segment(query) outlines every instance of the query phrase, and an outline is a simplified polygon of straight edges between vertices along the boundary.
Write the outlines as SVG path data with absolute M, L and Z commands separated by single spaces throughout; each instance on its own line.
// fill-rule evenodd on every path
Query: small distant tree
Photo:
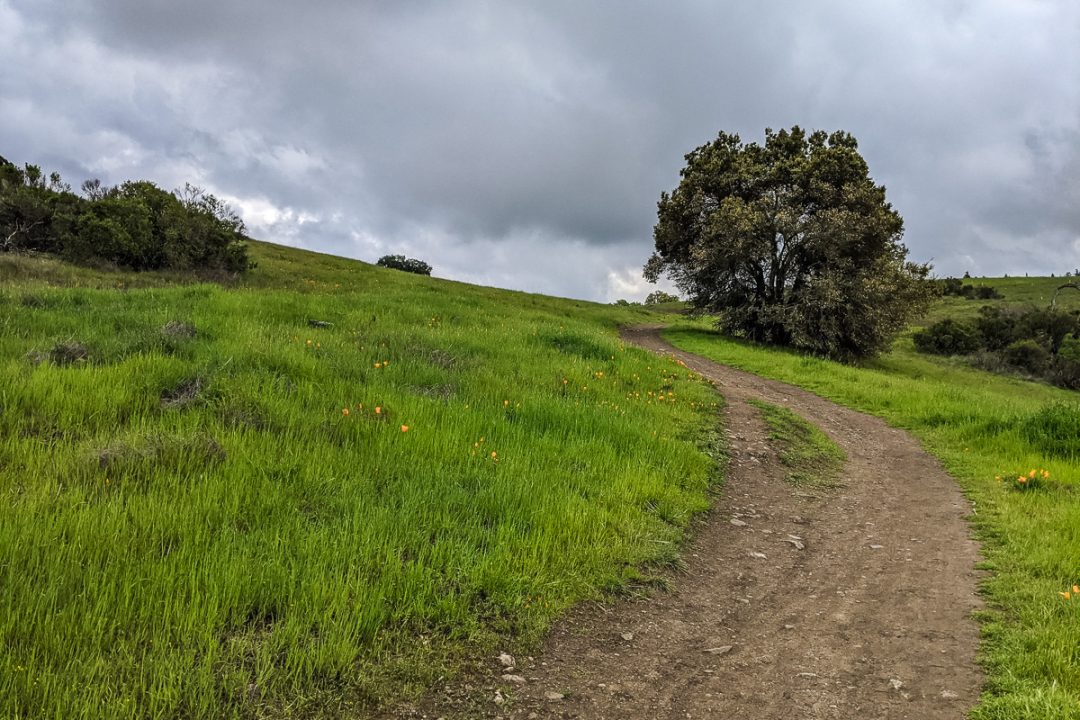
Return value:
M 418 259 L 411 258 L 407 258 L 403 255 L 387 255 L 378 259 L 376 263 L 378 266 L 396 269 L 412 273 L 423 275 L 430 276 L 433 268 L 427 263 Z
M 907 249 L 900 243 L 904 221 L 885 199 L 885 188 L 874 183 L 854 137 L 845 132 L 806 132 L 796 126 L 790 130 L 766 131 L 764 145 L 742 142 L 738 135 L 721 132 L 716 140 L 689 153 L 677 189 L 661 195 L 654 235 L 656 251 L 645 266 L 645 277 L 653 282 L 663 275 L 670 277 L 696 310 L 719 314 L 719 328 L 735 335 L 846 359 L 871 355 L 886 348 L 912 315 L 925 308 L 937 289 L 927 281 L 929 266 L 906 261 Z
M 679 300 L 678 296 L 662 291 L 658 290 L 649 294 L 645 299 L 644 304 L 647 305 L 654 305 L 668 303 L 678 302 Z

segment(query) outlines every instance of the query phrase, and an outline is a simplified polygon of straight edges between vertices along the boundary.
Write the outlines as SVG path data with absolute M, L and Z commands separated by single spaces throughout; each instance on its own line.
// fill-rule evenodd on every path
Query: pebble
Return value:
M 737 527 L 743 527 L 747 525 L 747 523 L 737 518 L 733 518 L 730 520 L 730 524 Z
M 510 668 L 514 667 L 515 663 L 514 657 L 504 652 L 499 655 L 498 658 L 499 662 L 505 667 Z
M 519 675 L 513 674 L 504 674 L 500 677 L 504 682 L 508 682 L 516 684 L 524 684 L 526 681 L 524 677 Z
M 627 632 L 621 634 L 621 638 L 626 641 L 632 641 L 634 637 L 633 633 Z
M 545 698 L 550 701 L 558 701 L 563 700 L 565 696 L 561 693 L 553 691 L 547 691 L 543 694 Z
M 730 645 L 725 645 L 706 649 L 703 652 L 716 655 L 720 655 L 725 654 L 729 652 L 734 648 Z

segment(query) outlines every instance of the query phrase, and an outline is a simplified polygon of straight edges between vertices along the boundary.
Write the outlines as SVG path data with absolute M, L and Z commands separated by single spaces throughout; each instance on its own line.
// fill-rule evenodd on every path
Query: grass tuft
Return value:
M 846 453 L 818 428 L 789 409 L 756 399 L 749 399 L 750 404 L 758 408 L 769 431 L 769 438 L 778 451 L 780 461 L 788 470 L 786 478 L 788 482 L 797 487 L 831 488 L 840 486 L 840 478 L 847 459 Z
M 1080 403 L 1072 402 L 1055 402 L 1044 406 L 1024 417 L 1018 423 L 1019 434 L 1032 446 L 1048 457 L 1076 461 L 1080 460 Z

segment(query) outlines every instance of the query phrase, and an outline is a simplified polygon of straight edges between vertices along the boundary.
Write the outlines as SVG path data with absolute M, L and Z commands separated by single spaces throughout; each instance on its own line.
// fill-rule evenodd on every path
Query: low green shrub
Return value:
M 943 319 L 914 334 L 913 339 L 916 349 L 923 353 L 943 355 L 966 355 L 974 366 L 995 372 L 1013 372 L 1019 370 L 1065 388 L 1080 389 L 1080 319 L 1076 313 L 1049 308 L 1019 308 L 996 306 L 983 306 L 972 322 L 950 318 Z
M 1049 367 L 1050 353 L 1038 343 L 1031 339 L 1023 339 L 1012 343 L 1004 350 L 1003 357 L 1009 364 L 1036 375 L 1040 375 Z
M 376 265 L 422 275 L 430 276 L 433 268 L 427 263 L 418 259 L 412 258 L 407 258 L 403 255 L 387 255 L 378 259 Z
M 942 355 L 966 355 L 972 353 L 980 347 L 980 338 L 977 330 L 968 323 L 947 318 L 913 334 L 913 338 L 916 348 L 921 352 Z
M 115 187 L 105 187 L 97 180 L 83 183 L 83 195 L 76 194 L 55 172 L 46 180 L 40 168 L 27 163 L 22 169 L 0 157 L 0 251 L 53 253 L 83 265 L 108 265 L 133 270 L 179 270 L 207 274 L 237 274 L 250 269 L 244 224 L 236 212 L 214 196 L 190 185 L 171 193 L 145 181 L 129 181 Z

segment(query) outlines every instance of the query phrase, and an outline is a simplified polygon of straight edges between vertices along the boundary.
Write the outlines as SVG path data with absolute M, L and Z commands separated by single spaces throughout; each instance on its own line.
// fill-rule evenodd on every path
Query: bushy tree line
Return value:
M 408 258 L 403 255 L 387 255 L 378 259 L 376 265 L 383 267 L 391 268 L 422 275 L 430 276 L 432 271 L 432 266 L 421 260 L 413 258 Z
M 994 370 L 1018 370 L 1070 389 L 1080 389 L 1080 314 L 1053 309 L 1029 308 L 1025 309 L 991 306 L 983 306 L 974 320 L 943 319 L 914 334 L 915 346 L 919 351 L 932 354 L 973 356 L 981 366 Z
M 53 253 L 79 263 L 108 263 L 134 270 L 159 270 L 168 269 L 236 273 L 249 269 L 244 222 L 226 203 L 190 184 L 170 194 L 148 181 L 128 181 L 114 187 L 103 186 L 97 179 L 84 182 L 79 195 L 54 172 L 46 178 L 40 167 L 28 164 L 21 168 L 0 157 L 0 251 L 32 251 Z
M 955 278 L 946 278 L 937 282 L 943 295 L 962 297 L 969 299 L 985 300 L 1000 299 L 1003 297 L 994 287 L 986 285 L 981 285 L 965 284 L 961 279 Z

